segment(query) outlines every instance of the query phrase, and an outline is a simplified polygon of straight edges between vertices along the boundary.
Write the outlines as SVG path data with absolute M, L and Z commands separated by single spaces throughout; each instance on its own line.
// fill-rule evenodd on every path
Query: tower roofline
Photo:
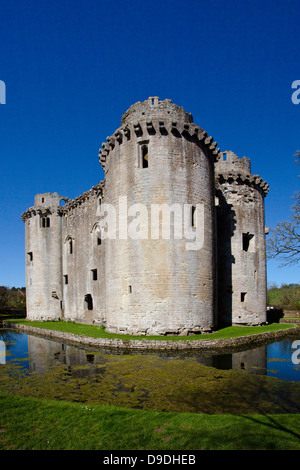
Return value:
M 150 118 L 155 119 L 163 119 L 170 118 L 168 119 L 188 123 L 193 123 L 193 117 L 191 113 L 187 113 L 184 108 L 172 103 L 171 99 L 159 100 L 159 98 L 155 96 L 156 97 L 150 97 L 146 100 L 142 102 L 137 102 L 130 107 L 123 115 L 121 121 L 121 125 L 132 124 L 136 121 L 145 120 Z

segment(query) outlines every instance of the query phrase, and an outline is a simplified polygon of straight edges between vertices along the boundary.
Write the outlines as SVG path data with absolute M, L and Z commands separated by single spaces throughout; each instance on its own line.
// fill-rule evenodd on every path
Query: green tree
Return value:
M 0 286 L 0 309 L 7 308 L 9 300 L 9 289 L 5 286 Z
M 267 255 L 269 259 L 277 258 L 282 262 L 282 266 L 290 265 L 298 263 L 300 260 L 300 191 L 296 191 L 293 197 L 294 203 L 291 208 L 291 215 L 289 220 L 278 223 L 274 228 L 270 230 L 270 236 L 267 242 Z M 300 165 L 300 151 L 297 151 L 294 157 L 297 165 Z

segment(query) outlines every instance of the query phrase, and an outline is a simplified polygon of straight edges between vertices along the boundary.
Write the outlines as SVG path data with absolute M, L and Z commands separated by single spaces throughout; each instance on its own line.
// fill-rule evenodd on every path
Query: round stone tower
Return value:
M 55 193 L 36 194 L 34 205 L 23 214 L 22 218 L 25 223 L 26 287 L 27 318 L 31 320 L 58 320 L 62 318 L 63 297 L 62 286 L 62 220 L 60 208 L 61 201 L 67 201 L 68 198 L 64 198 Z
M 167 100 L 161 101 L 156 97 L 150 97 L 147 101 L 135 103 L 122 117 L 121 126 L 102 146 L 98 156 L 105 173 L 105 189 L 102 207 L 102 238 L 105 248 L 106 272 L 106 323 L 108 331 L 147 334 L 160 334 L 210 331 L 215 325 L 215 260 L 214 161 L 219 150 L 211 137 L 193 122 L 192 116 L 183 109 Z
M 250 159 L 244 157 L 239 159 L 232 151 L 221 153 L 215 165 L 216 193 L 217 198 L 218 282 L 218 307 L 219 325 L 229 325 L 233 324 L 254 325 L 266 323 L 266 270 L 265 237 L 264 198 L 268 192 L 269 187 L 259 176 L 251 174 Z

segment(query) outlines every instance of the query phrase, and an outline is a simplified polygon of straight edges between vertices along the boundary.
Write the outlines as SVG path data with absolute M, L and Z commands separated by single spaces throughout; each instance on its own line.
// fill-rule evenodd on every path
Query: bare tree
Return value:
M 267 255 L 270 260 L 276 258 L 282 261 L 282 266 L 290 265 L 298 263 L 300 260 L 300 191 L 296 191 L 293 198 L 295 201 L 291 208 L 291 215 L 288 221 L 283 221 L 277 224 L 270 232 L 270 237 L 267 242 Z M 297 165 L 300 165 L 300 151 L 297 151 L 294 157 Z

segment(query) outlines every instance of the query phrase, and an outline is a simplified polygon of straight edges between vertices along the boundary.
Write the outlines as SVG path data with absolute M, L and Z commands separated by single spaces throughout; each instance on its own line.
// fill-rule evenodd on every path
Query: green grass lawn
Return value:
M 0 392 L 0 450 L 7 450 L 143 450 L 300 450 L 299 415 L 243 415 L 245 416 L 162 412 L 137 410 L 101 405 L 94 406 L 77 403 L 29 398 L 22 398 Z
M 97 338 L 114 338 L 121 339 L 125 341 L 137 339 L 140 340 L 168 340 L 172 341 L 197 340 L 208 340 L 230 338 L 245 336 L 250 335 L 267 332 L 273 332 L 285 329 L 290 328 L 294 325 L 288 324 L 281 324 L 275 323 L 268 325 L 248 327 L 244 326 L 232 326 L 221 329 L 215 333 L 184 336 L 140 336 L 117 334 L 106 332 L 104 327 L 70 322 L 58 321 L 38 321 L 16 320 L 8 320 L 15 323 L 26 325 L 43 329 L 46 329 L 74 334 L 82 336 L 87 336 Z

